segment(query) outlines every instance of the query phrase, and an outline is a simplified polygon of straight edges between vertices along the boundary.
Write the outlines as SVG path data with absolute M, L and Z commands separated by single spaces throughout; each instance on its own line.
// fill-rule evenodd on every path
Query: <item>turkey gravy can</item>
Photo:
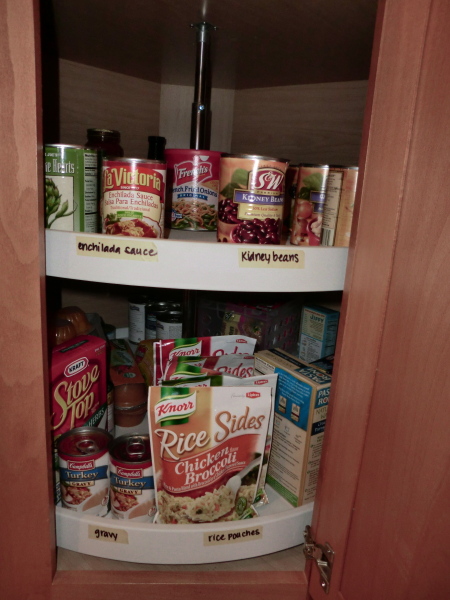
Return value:
M 103 158 L 102 195 L 100 206 L 100 212 L 102 224 L 102 233 L 113 235 L 131 236 L 141 238 L 162 238 L 164 234 L 164 204 L 166 180 L 166 164 L 159 161 L 130 158 L 107 158 Z
M 220 176 L 220 191 L 218 215 L 218 242 L 260 244 L 280 244 L 285 196 L 285 176 L 289 160 L 251 155 L 223 155 L 221 159 Z
M 108 511 L 109 485 L 109 462 L 108 447 L 113 438 L 109 433 L 96 427 L 81 427 L 70 430 L 59 438 L 58 443 L 59 467 L 61 490 L 62 506 L 71 510 L 104 517 Z
M 156 511 L 153 472 L 149 436 L 133 434 L 121 436 L 115 439 L 110 448 L 110 462 L 111 466 L 110 479 L 110 488 L 111 510 L 112 517 L 118 519 L 131 519 L 137 522 L 152 521 Z

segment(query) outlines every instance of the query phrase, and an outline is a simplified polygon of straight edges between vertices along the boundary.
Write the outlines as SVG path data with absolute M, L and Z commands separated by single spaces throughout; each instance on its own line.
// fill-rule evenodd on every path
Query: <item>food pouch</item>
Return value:
M 196 357 L 203 356 L 219 356 L 233 354 L 249 354 L 253 355 L 256 343 L 256 339 L 244 336 L 232 336 L 211 336 L 195 338 L 183 338 L 168 340 L 161 340 L 154 343 L 154 385 L 159 385 L 163 378 L 169 361 L 177 357 L 186 356 Z
M 257 385 L 271 388 L 272 407 L 275 405 L 275 397 L 278 374 L 273 374 L 259 375 L 242 379 L 228 375 L 218 375 L 204 374 L 200 377 L 173 381 L 162 381 L 161 386 L 184 387 L 200 387 L 235 386 L 252 386 Z M 267 472 L 271 448 L 274 414 L 272 409 L 269 416 L 269 423 L 263 462 L 259 478 L 254 504 L 268 504 L 268 499 L 265 489 Z
M 242 378 L 251 377 L 254 373 L 254 365 L 255 359 L 253 355 L 241 354 L 233 354 L 229 355 L 204 357 L 206 356 L 193 357 L 187 356 L 176 357 L 170 360 L 167 366 L 164 376 L 165 380 L 180 379 L 206 373 L 213 374 L 227 374 Z
M 263 461 L 272 404 L 270 388 L 262 386 L 245 386 L 241 387 L 153 387 L 149 388 L 149 405 L 150 435 L 155 477 L 158 512 L 156 522 L 163 523 L 182 524 L 237 520 L 247 513 L 255 498 Z

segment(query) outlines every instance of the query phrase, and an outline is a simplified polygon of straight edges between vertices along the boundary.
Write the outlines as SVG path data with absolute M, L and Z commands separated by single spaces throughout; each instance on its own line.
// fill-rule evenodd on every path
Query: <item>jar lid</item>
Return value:
M 98 128 L 88 128 L 87 131 L 87 135 L 90 136 L 99 136 L 106 137 L 119 138 L 120 140 L 120 133 L 118 130 L 114 130 Z

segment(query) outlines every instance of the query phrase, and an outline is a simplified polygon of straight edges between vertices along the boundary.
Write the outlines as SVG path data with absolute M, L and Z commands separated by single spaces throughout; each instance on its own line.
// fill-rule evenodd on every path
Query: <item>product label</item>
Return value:
M 113 239 L 106 241 L 104 237 L 89 237 L 77 236 L 75 240 L 77 255 L 112 259 L 110 258 L 154 262 L 158 262 L 158 248 L 153 242 L 147 241 L 138 241 L 127 237 L 123 238 L 117 236 Z
M 144 464 L 136 466 L 122 463 L 111 457 L 111 473 L 110 480 L 111 488 L 110 492 L 111 502 L 111 511 L 113 518 L 120 519 L 131 519 L 136 522 L 148 522 L 152 520 L 156 511 L 153 472 L 151 461 L 149 461 Z
M 149 163 L 134 161 L 109 160 L 105 159 L 103 163 L 103 177 L 101 206 L 102 232 L 111 235 L 118 235 L 134 237 L 157 238 L 163 237 L 164 221 L 165 180 L 166 176 L 165 164 L 157 165 Z
M 169 192 L 171 199 L 171 207 L 170 222 L 171 228 L 175 229 L 213 231 L 217 229 L 217 213 L 219 178 L 219 170 L 220 152 L 199 152 L 191 150 L 185 150 L 186 157 L 180 159 L 181 150 L 174 154 L 167 150 Z

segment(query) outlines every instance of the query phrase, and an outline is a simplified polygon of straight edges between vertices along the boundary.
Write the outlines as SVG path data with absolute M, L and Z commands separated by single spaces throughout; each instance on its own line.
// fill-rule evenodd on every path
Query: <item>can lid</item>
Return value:
M 87 131 L 88 136 L 93 135 L 101 136 L 112 137 L 120 139 L 120 133 L 118 130 L 114 130 L 101 128 L 88 128 Z
M 268 160 L 272 161 L 289 163 L 290 159 L 283 158 L 279 158 L 267 156 L 247 154 L 235 154 L 223 153 L 221 157 L 228 158 L 239 158 L 257 160 Z
M 134 165 L 135 164 L 152 164 L 152 165 L 156 164 L 164 166 L 167 164 L 164 160 L 142 159 L 140 158 L 133 158 L 108 155 L 105 157 L 104 161 L 119 161 L 125 163 Z
M 151 460 L 151 454 L 149 436 L 145 435 L 132 434 L 121 436 L 115 439 L 110 448 L 110 455 L 114 458 L 126 462 L 139 463 Z
M 59 438 L 57 443 L 59 453 L 74 457 L 92 456 L 102 452 L 107 449 L 113 438 L 108 432 L 97 427 L 86 427 L 75 428 L 65 433 Z

